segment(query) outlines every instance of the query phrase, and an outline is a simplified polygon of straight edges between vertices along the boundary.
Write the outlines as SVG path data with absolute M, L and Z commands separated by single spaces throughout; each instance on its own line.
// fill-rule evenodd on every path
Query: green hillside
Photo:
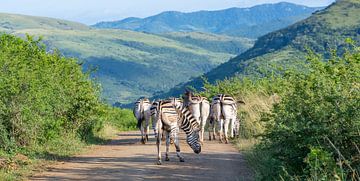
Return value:
M 259 38 L 255 43 L 254 47 L 227 62 L 222 64 L 204 75 L 212 84 L 218 80 L 222 80 L 228 77 L 261 74 L 265 71 L 271 69 L 273 64 L 284 66 L 296 66 L 299 60 L 304 60 L 306 53 L 306 46 L 318 53 L 323 54 L 331 49 L 339 48 L 340 54 L 342 49 L 346 47 L 344 39 L 351 38 L 360 43 L 360 1 L 354 0 L 341 0 L 320 11 L 318 11 L 308 18 L 295 24 L 281 30 L 270 33 Z M 179 95 L 185 87 L 190 86 L 201 89 L 203 85 L 200 76 L 187 83 L 178 85 L 169 92 L 165 94 L 160 94 L 156 97 L 164 97 L 172 95 Z M 329 56 L 325 54 L 324 56 Z
M 236 54 L 236 55 L 242 52 L 243 52 L 253 46 L 254 42 L 254 40 L 248 38 L 236 37 L 232 37 L 230 36 L 213 34 L 200 32 L 174 32 L 170 33 L 158 34 L 164 37 L 185 43 L 204 48 L 213 52 L 220 52 L 227 53 Z
M 252 38 L 256 38 L 265 34 L 288 26 L 298 21 L 310 16 L 313 12 L 323 8 L 314 7 L 310 7 L 284 2 L 269 4 L 263 4 L 248 8 L 231 8 L 222 10 L 210 11 L 201 11 L 185 13 L 174 11 L 169 11 L 145 18 L 137 18 L 131 17 L 123 20 L 110 22 L 100 22 L 92 26 L 99 28 L 107 28 L 133 30 L 133 31 L 157 33 L 180 32 L 203 32 Z
M 0 13 L 0 28 L 9 31 L 14 31 L 24 29 L 35 29 L 33 28 L 42 29 L 51 29 L 72 30 L 74 29 L 79 30 L 86 30 L 90 29 L 89 27 L 83 24 L 64 20 L 60 20 L 51 18 L 43 17 L 30 16 L 26 16 L 15 14 Z
M 92 74 L 102 85 L 103 91 L 103 97 L 110 103 L 118 102 L 127 103 L 134 100 L 140 96 L 149 96 L 158 91 L 165 91 L 182 82 L 188 81 L 190 77 L 195 77 L 210 70 L 219 64 L 244 51 L 252 46 L 252 41 L 248 39 L 237 38 L 231 39 L 230 37 L 208 34 L 195 33 L 189 36 L 191 41 L 180 34 L 163 36 L 123 30 L 94 29 L 82 24 L 55 19 L 11 14 L 0 14 L 0 30 L 18 35 L 23 36 L 27 33 L 33 35 L 42 36 L 45 43 L 52 49 L 59 49 L 61 53 L 67 56 L 79 58 L 84 64 L 85 71 L 92 67 L 98 70 Z M 225 48 L 217 46 L 222 44 Z

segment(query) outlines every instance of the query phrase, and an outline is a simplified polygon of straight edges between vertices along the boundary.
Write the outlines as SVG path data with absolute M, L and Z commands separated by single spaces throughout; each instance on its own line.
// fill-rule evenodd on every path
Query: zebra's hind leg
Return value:
M 230 138 L 234 138 L 236 134 L 235 131 L 235 121 L 237 121 L 233 118 L 231 118 L 230 121 Z
M 216 135 L 215 137 L 216 133 L 216 129 L 215 122 L 211 123 L 213 124 L 212 127 L 213 125 L 212 129 L 212 132 L 213 140 L 216 140 Z M 211 136 L 211 135 L 210 134 L 210 136 Z
M 229 143 L 228 136 L 228 132 L 230 120 L 229 119 L 225 119 L 224 122 L 224 132 L 225 144 L 228 144 Z M 233 129 L 231 127 L 231 133 Z
M 156 122 L 156 129 L 157 131 L 156 142 L 158 154 L 157 161 L 157 165 L 161 165 L 162 164 L 161 159 L 161 149 L 160 151 L 161 143 L 161 136 L 163 132 L 162 126 L 162 122 L 159 118 Z
M 219 142 L 222 143 L 224 143 L 224 137 L 223 132 L 220 132 L 219 130 L 218 134 L 219 138 Z
M 146 140 L 145 142 L 144 131 L 144 126 L 142 125 L 140 126 L 141 136 L 141 143 L 144 144 L 145 144 Z
M 166 140 L 166 136 L 163 134 L 165 133 L 161 134 L 161 140 L 164 141 Z
M 150 139 L 148 138 L 149 132 L 149 125 L 150 117 L 149 115 L 145 122 L 145 142 L 146 142 Z
M 180 150 L 180 146 L 179 141 L 178 134 L 175 134 L 174 143 L 176 150 L 177 157 L 178 157 L 180 162 L 184 162 L 185 160 L 183 156 L 181 155 Z
M 170 135 L 169 132 L 166 132 L 165 136 L 166 134 L 166 150 L 165 157 L 166 155 L 165 160 L 166 161 L 170 161 L 169 157 L 168 153 L 169 154 L 170 139 Z
M 211 141 L 212 140 L 211 131 L 209 131 L 209 141 Z
M 224 126 L 223 121 L 224 123 L 223 119 L 220 119 L 218 123 L 219 128 L 218 133 L 220 143 L 224 143 L 224 140 L 223 129 L 224 131 L 223 124 Z
M 208 131 L 209 141 L 213 140 L 212 139 L 212 127 L 215 127 L 213 125 L 213 121 L 210 120 L 209 123 Z
M 160 136 L 162 131 L 160 130 L 159 129 L 158 135 L 156 139 L 157 148 L 158 154 L 157 160 L 158 158 L 157 163 L 157 165 L 161 165 L 162 164 L 161 161 L 161 149 L 160 151 L 161 144 L 161 140 Z
M 201 136 L 200 138 L 200 142 L 203 146 L 204 143 L 204 139 L 205 127 L 206 120 L 203 120 L 201 125 L 201 129 L 200 136 Z

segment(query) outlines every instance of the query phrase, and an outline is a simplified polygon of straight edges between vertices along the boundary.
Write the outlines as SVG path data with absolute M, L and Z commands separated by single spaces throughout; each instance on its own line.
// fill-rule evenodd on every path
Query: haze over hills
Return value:
M 259 38 L 255 43 L 254 47 L 227 62 L 222 64 L 204 75 L 212 84 L 218 80 L 222 80 L 228 77 L 238 76 L 242 76 L 258 74 L 260 69 L 268 69 L 274 64 L 285 66 L 295 66 L 300 61 L 305 60 L 306 52 L 305 47 L 308 47 L 320 54 L 324 54 L 324 52 L 337 48 L 341 51 L 346 46 L 345 39 L 352 38 L 356 42 L 360 42 L 360 1 L 356 0 L 340 0 L 324 9 L 315 13 L 310 17 L 286 28 L 273 32 Z M 167 93 L 154 96 L 157 97 L 164 97 L 178 95 L 182 93 L 185 87 L 190 86 L 200 90 L 203 85 L 200 76 L 191 81 L 177 86 Z
M 200 32 L 205 32 L 219 34 L 224 34 L 232 36 L 236 36 L 252 38 L 256 38 L 267 33 L 283 28 L 295 22 L 305 18 L 315 11 L 322 8 L 316 8 L 303 6 L 290 3 L 282 2 L 283 3 L 258 5 L 250 8 L 233 8 L 215 11 L 201 11 L 189 13 L 184 13 L 173 11 L 164 12 L 156 15 L 145 18 L 135 18 L 133 17 L 118 21 L 97 23 L 92 27 L 101 28 L 126 29 L 135 31 L 155 33 L 160 34 L 170 32 L 191 32 L 195 31 Z
M 141 96 L 149 96 L 158 91 L 165 91 L 182 82 L 189 80 L 190 77 L 199 75 L 210 70 L 220 63 L 224 62 L 249 48 L 253 45 L 253 41 L 245 38 L 232 38 L 225 36 L 211 34 L 197 33 L 189 33 L 185 35 L 173 34 L 166 35 L 170 38 L 149 34 L 124 30 L 94 29 L 88 26 L 79 23 L 56 19 L 41 17 L 27 16 L 12 14 L 0 14 L 0 31 L 11 33 L 21 36 L 27 34 L 42 36 L 46 44 L 52 49 L 59 49 L 61 53 L 69 57 L 75 57 L 80 59 L 84 64 L 84 68 L 97 67 L 97 71 L 92 75 L 101 83 L 103 90 L 103 96 L 108 102 L 112 104 L 116 102 L 129 102 Z
M 147 96 L 160 95 L 168 91 L 175 86 L 201 75 L 252 47 L 254 42 L 253 39 L 208 33 L 200 32 L 173 32 L 158 34 L 153 34 L 128 30 L 108 29 L 100 29 L 87 26 L 83 24 L 79 23 L 56 19 L 49 18 L 0 13 L 0 31 L 11 33 L 22 36 L 27 33 L 29 34 L 43 37 L 43 41 L 52 49 L 59 49 L 61 53 L 66 56 L 79 58 L 86 70 L 92 67 L 97 67 L 97 71 L 91 74 L 101 84 L 103 97 L 108 103 L 113 104 L 119 102 L 123 104 L 129 103 L 141 96 Z M 290 6 L 294 8 L 299 6 L 286 3 L 279 3 L 278 6 Z M 275 5 L 264 5 L 263 8 L 272 7 Z M 263 28 L 268 30 L 271 29 L 270 25 Z M 298 18 L 293 18 L 291 23 L 295 22 Z M 258 19 L 252 19 L 255 25 Z M 281 21 L 273 19 L 275 24 Z M 211 18 L 215 18 L 218 14 L 214 14 Z M 307 8 L 303 7 L 306 12 Z

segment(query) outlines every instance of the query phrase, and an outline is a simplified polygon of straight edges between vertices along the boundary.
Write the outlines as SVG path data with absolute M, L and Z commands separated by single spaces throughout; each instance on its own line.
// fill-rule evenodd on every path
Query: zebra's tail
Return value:
M 142 122 L 144 120 L 140 119 L 139 119 L 137 123 L 137 128 L 139 128 L 140 130 Z

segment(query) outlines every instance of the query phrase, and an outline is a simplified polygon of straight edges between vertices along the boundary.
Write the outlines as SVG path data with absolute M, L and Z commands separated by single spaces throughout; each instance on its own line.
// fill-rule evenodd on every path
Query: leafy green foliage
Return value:
M 255 170 L 257 180 L 356 180 L 360 178 L 360 152 L 359 148 L 360 140 L 360 89 L 359 85 L 360 75 L 360 49 L 352 39 L 346 39 L 349 49 L 340 57 L 336 51 L 330 52 L 331 58 L 325 58 L 310 51 L 301 70 L 297 67 L 284 69 L 278 65 L 278 72 L 267 72 L 265 76 L 255 76 L 250 79 L 246 77 L 236 77 L 217 82 L 213 86 L 205 79 L 202 95 L 210 98 L 216 94 L 221 93 L 230 94 L 238 100 L 242 100 L 247 104 L 238 106 L 238 111 L 240 119 L 240 134 L 239 145 L 245 139 L 262 138 L 252 152 L 248 154 L 249 161 Z
M 34 40 L 30 37 L 25 41 L 10 35 L 3 34 L 0 40 L 0 64 L 1 68 L 0 77 L 1 110 L 0 112 L 2 133 L 1 142 L 1 148 L 7 150 L 11 150 L 13 145 L 20 146 L 25 146 L 37 143 L 41 143 L 53 138 L 61 136 L 60 133 L 65 132 L 83 134 L 83 126 L 95 120 L 96 110 L 98 103 L 99 105 L 97 89 L 89 79 L 87 75 L 83 74 L 81 68 L 74 59 L 67 59 L 62 57 L 57 53 L 50 54 L 46 53 L 45 47 L 40 45 L 40 40 Z
M 111 124 L 123 130 L 134 129 L 136 122 L 132 116 L 131 111 L 112 108 L 100 101 L 99 87 L 90 80 L 89 73 L 83 73 L 82 68 L 78 63 L 76 59 L 66 58 L 62 56 L 56 51 L 52 53 L 48 53 L 45 46 L 41 43 L 41 39 L 35 39 L 29 35 L 25 40 L 8 34 L 0 34 L 0 158 L 0 172 L 15 173 L 18 166 L 22 167 L 27 165 L 17 163 L 16 158 L 19 152 L 33 158 L 42 158 L 51 159 L 76 153 L 87 143 L 94 141 L 98 133 L 105 124 Z
M 104 122 L 113 126 L 119 130 L 124 131 L 133 130 L 137 130 L 136 123 L 137 125 L 137 121 L 133 114 L 132 110 L 128 109 L 121 109 L 113 107 L 114 108 L 110 108 L 106 106 L 105 105 L 106 111 L 106 115 L 104 115 L 101 117 L 105 120 L 102 122 Z
M 281 97 L 281 102 L 274 107 L 271 113 L 263 118 L 266 123 L 266 127 L 262 142 L 259 146 L 262 152 L 267 152 L 273 160 L 266 160 L 276 163 L 275 167 L 262 173 L 264 177 L 276 179 L 279 175 L 303 178 L 316 177 L 326 179 L 339 177 L 342 180 L 350 180 L 359 178 L 359 169 L 360 164 L 359 159 L 360 153 L 358 149 L 360 142 L 360 115 L 358 110 L 360 109 L 360 89 L 359 85 L 360 75 L 360 49 L 355 47 L 355 52 L 351 53 L 346 52 L 342 58 L 338 58 L 335 51 L 330 60 L 324 62 L 320 56 L 311 53 L 308 58 L 307 72 L 291 71 L 287 71 L 284 78 L 286 90 Z M 341 165 L 335 170 L 335 164 Z M 286 174 L 280 168 L 285 168 Z

